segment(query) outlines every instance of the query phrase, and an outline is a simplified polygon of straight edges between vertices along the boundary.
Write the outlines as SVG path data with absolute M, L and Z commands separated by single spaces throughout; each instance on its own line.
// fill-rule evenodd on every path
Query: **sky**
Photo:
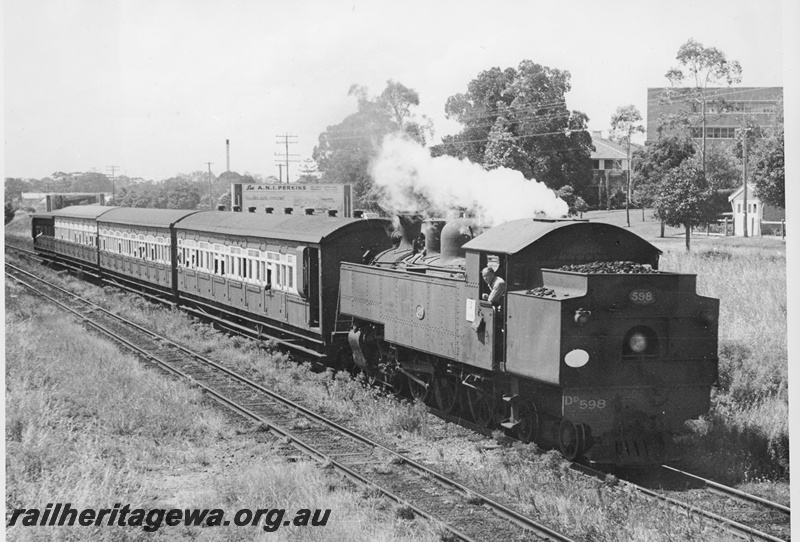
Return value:
M 646 88 L 666 86 L 665 72 L 676 64 L 677 49 L 690 38 L 717 48 L 744 67 L 741 86 L 784 86 L 785 51 L 798 43 L 785 32 L 797 28 L 786 20 L 799 11 L 780 0 L 568 1 L 510 0 L 402 1 L 149 0 L 4 0 L 4 176 L 42 178 L 58 171 L 107 171 L 114 164 L 117 174 L 156 180 L 209 168 L 217 175 L 226 169 L 226 139 L 230 140 L 230 168 L 240 173 L 278 176 L 276 153 L 285 153 L 282 135 L 291 134 L 289 150 L 299 160 L 310 158 L 320 133 L 356 110 L 356 100 L 347 93 L 352 84 L 364 85 L 377 96 L 390 78 L 418 91 L 421 103 L 416 112 L 434 120 L 434 142 L 459 131 L 459 125 L 443 116 L 447 97 L 466 91 L 468 83 L 484 69 L 517 67 L 523 59 L 570 72 L 572 89 L 566 97 L 568 107 L 588 114 L 590 129 L 607 131 L 615 108 L 633 103 L 646 118 Z M 290 164 L 290 178 L 296 178 L 298 163 Z

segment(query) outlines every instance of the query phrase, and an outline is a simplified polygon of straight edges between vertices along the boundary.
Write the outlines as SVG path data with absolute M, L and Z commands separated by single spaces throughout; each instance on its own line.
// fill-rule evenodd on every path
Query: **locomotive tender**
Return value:
M 298 216 L 97 207 L 72 207 L 32 217 L 35 248 L 46 259 L 110 279 L 130 289 L 145 289 L 201 312 L 214 312 L 238 325 L 330 364 L 356 363 L 362 370 L 450 414 L 471 418 L 478 426 L 502 426 L 524 440 L 559 448 L 568 459 L 585 456 L 594 461 L 624 465 L 648 464 L 673 457 L 672 434 L 709 409 L 710 388 L 717 380 L 718 300 L 696 295 L 695 275 L 658 272 L 659 249 L 625 229 L 606 224 L 572 220 L 523 219 L 504 223 L 482 232 L 471 219 L 425 221 L 424 248 L 419 242 L 423 225 L 419 217 L 399 216 L 392 239 L 390 221 L 302 215 Z M 496 307 L 481 299 L 488 291 L 480 271 L 488 266 L 507 282 L 506 294 Z

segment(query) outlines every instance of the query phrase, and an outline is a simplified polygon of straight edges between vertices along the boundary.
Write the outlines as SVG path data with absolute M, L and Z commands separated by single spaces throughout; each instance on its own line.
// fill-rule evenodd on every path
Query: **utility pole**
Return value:
M 113 165 L 109 166 L 107 166 L 107 169 L 110 170 L 111 174 L 112 184 L 112 201 L 114 205 L 116 205 L 115 194 L 115 173 L 118 168 L 119 170 L 119 166 Z
M 744 213 L 743 236 L 748 238 L 748 225 L 747 180 L 747 165 L 748 161 L 747 150 L 747 142 L 749 131 L 748 127 L 743 130 L 743 197 Z
M 286 134 L 282 135 L 276 135 L 276 137 L 280 139 L 275 144 L 283 144 L 285 147 L 285 153 L 275 153 L 275 156 L 282 157 L 281 161 L 276 160 L 276 164 L 285 164 L 286 172 L 286 182 L 290 183 L 289 170 L 289 163 L 292 162 L 298 163 L 300 159 L 296 159 L 300 154 L 289 154 L 289 144 L 297 144 L 296 138 L 299 136 Z M 290 138 L 295 138 L 295 141 L 290 141 Z
M 629 130 L 627 137 L 627 174 L 626 207 L 626 215 L 627 227 L 630 227 L 630 216 L 629 205 L 631 197 L 631 131 Z
M 213 164 L 211 162 L 207 162 L 208 170 L 209 193 L 209 204 L 210 210 L 214 210 L 213 202 L 212 189 L 211 170 L 210 166 Z

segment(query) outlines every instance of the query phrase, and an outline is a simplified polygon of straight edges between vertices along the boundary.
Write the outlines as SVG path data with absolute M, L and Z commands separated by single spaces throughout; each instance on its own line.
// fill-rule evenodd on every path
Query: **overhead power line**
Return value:
M 289 144 L 297 144 L 297 135 L 290 135 L 287 133 L 283 135 L 276 135 L 276 138 L 279 138 L 276 144 L 283 144 L 285 147 L 285 153 L 274 153 L 275 156 L 282 157 L 281 160 L 276 160 L 276 162 L 279 166 L 279 171 L 281 171 L 281 183 L 282 181 L 282 171 L 281 167 L 285 164 L 286 172 L 286 182 L 290 183 L 289 168 L 289 162 L 299 163 L 299 154 L 289 154 Z M 290 138 L 294 138 L 294 140 L 290 140 Z
M 106 169 L 110 170 L 112 182 L 112 201 L 114 205 L 116 205 L 115 192 L 115 174 L 117 169 L 120 167 L 115 165 L 111 165 L 106 167 L 108 168 Z

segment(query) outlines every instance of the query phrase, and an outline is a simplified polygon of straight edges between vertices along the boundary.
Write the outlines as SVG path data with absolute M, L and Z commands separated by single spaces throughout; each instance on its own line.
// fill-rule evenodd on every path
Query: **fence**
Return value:
M 706 236 L 715 235 L 731 236 L 736 235 L 734 221 L 728 218 L 712 221 L 706 224 Z M 780 235 L 782 239 L 785 239 L 786 231 L 785 219 L 778 221 L 759 221 L 760 227 L 760 234 L 755 236 L 776 235 Z M 752 230 L 749 235 L 753 236 Z
M 779 233 L 782 239 L 785 239 L 786 232 L 785 219 L 778 221 L 761 221 L 761 235 L 776 235 Z

